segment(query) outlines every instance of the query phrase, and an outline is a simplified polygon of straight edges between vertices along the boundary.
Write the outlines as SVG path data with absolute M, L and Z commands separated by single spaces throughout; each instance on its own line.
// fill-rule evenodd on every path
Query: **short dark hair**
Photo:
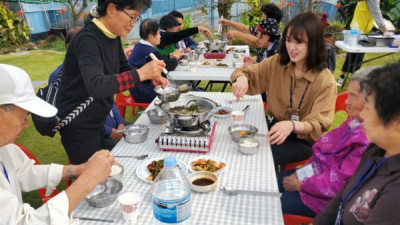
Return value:
M 399 74 L 400 68 L 400 62 L 393 64 L 389 64 L 371 71 L 368 76 L 368 79 L 363 82 L 362 84 L 364 88 L 366 96 L 375 95 L 375 107 L 378 116 L 385 126 L 389 124 L 392 120 L 400 118 L 400 78 Z
M 99 16 L 101 17 L 105 15 L 106 15 L 106 11 L 109 4 L 112 3 L 116 5 L 116 9 L 120 11 L 126 9 L 139 10 L 144 13 L 147 9 L 151 7 L 152 1 L 153 0 L 98 0 L 97 11 Z
M 286 65 L 290 62 L 290 58 L 286 46 L 286 41 L 289 36 L 299 42 L 304 42 L 301 35 L 306 34 L 308 38 L 308 52 L 306 58 L 305 66 L 307 70 L 311 70 L 315 72 L 319 72 L 326 68 L 327 63 L 327 52 L 325 46 L 324 37 L 324 33 L 322 25 L 320 20 L 315 14 L 310 12 L 308 12 L 299 14 L 290 20 L 288 24 L 285 27 L 282 36 L 279 53 L 280 53 L 280 65 Z
M 160 27 L 158 22 L 156 20 L 150 19 L 145 19 L 140 25 L 140 37 L 145 40 L 149 38 L 147 37 L 151 34 L 154 35 L 158 32 Z
M 283 16 L 283 12 L 282 11 L 276 4 L 272 3 L 267 3 L 269 4 L 263 4 L 261 8 L 261 10 L 268 18 L 272 18 L 276 19 L 276 20 L 278 24 L 281 20 Z
M 5 111 L 10 111 L 14 110 L 15 106 L 14 104 L 2 104 L 4 105 L 0 105 L 0 109 L 4 110 Z
M 177 17 L 183 19 L 184 17 L 182 13 L 178 11 L 174 10 L 172 11 L 168 14 L 175 16 L 173 17 Z
M 81 28 L 82 30 L 82 26 L 75 26 L 71 28 L 70 28 L 67 33 L 65 39 L 65 44 L 66 48 L 67 46 L 71 41 L 74 36 L 80 31 Z

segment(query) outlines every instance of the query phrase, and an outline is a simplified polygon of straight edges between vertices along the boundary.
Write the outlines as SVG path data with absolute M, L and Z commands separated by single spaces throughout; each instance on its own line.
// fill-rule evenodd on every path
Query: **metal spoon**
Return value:
M 221 190 L 229 195 L 249 194 L 254 195 L 270 196 L 273 197 L 281 197 L 282 195 L 281 193 L 277 192 L 272 192 L 256 191 L 246 190 L 232 189 L 228 189 L 228 188 L 224 186 Z
M 142 160 L 148 157 L 148 154 L 144 154 L 146 155 L 139 155 L 135 156 L 127 155 L 112 155 L 117 158 L 119 157 L 120 158 L 134 158 L 138 160 Z
M 95 221 L 101 222 L 114 223 L 114 220 L 98 219 L 94 218 L 80 217 L 74 217 L 77 218 L 80 220 Z
M 245 112 L 249 109 L 250 105 L 246 105 L 246 107 L 241 111 Z

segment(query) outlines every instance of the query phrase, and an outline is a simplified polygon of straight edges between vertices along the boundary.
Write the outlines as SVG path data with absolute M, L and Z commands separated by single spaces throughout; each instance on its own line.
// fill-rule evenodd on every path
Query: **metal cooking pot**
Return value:
M 206 47 L 209 51 L 222 51 L 224 50 L 227 43 L 227 41 L 215 40 L 214 41 L 210 43 L 210 41 L 204 41 L 204 43 Z
M 166 114 L 169 120 L 171 125 L 179 127 L 186 127 L 198 125 L 209 119 L 212 114 L 212 110 L 216 105 L 216 103 L 209 99 L 201 97 L 190 95 L 187 96 L 181 96 L 177 101 L 171 102 L 161 103 L 160 107 Z M 172 108 L 179 106 L 190 106 L 191 104 L 195 104 L 202 109 L 202 112 L 191 114 L 174 113 L 169 111 Z

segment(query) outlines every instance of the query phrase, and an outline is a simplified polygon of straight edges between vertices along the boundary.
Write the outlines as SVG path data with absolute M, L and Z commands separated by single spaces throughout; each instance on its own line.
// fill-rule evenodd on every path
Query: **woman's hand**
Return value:
M 164 69 L 166 65 L 163 60 L 153 60 L 147 63 L 139 69 L 137 69 L 138 75 L 139 73 L 140 79 L 141 81 L 148 80 L 152 80 L 158 77 L 161 77 L 161 74 L 163 67 Z
M 237 37 L 237 35 L 238 31 L 229 31 L 225 33 L 225 37 L 229 39 L 231 39 Z
M 181 51 L 178 49 L 175 50 L 175 51 L 169 54 L 170 56 L 170 58 L 175 57 L 179 60 L 181 59 L 183 54 L 182 51 Z
M 279 145 L 283 143 L 293 130 L 293 125 L 291 121 L 281 121 L 272 126 L 271 130 L 267 133 L 268 139 L 270 142 L 270 144 L 275 144 Z
M 224 18 L 221 18 L 219 21 L 220 24 L 224 26 L 229 26 L 229 22 L 231 21 Z
M 198 30 L 205 36 L 208 38 L 211 38 L 211 33 L 209 29 L 202 26 L 198 26 Z
M 247 92 L 248 88 L 248 78 L 243 75 L 238 77 L 237 77 L 235 82 L 232 85 L 232 93 L 237 97 L 237 101 L 238 101 L 242 98 L 243 98 L 245 93 Z
M 243 61 L 244 65 L 244 66 L 248 66 L 256 63 L 249 57 L 248 56 L 244 57 Z
M 161 85 L 164 89 L 166 85 L 170 83 L 169 80 L 161 76 L 152 80 L 152 84 L 155 86 Z
M 284 177 L 282 181 L 283 186 L 286 191 L 301 191 L 301 182 L 302 181 L 298 180 L 296 173 L 293 173 L 292 175 Z
M 86 176 L 92 180 L 97 184 L 102 182 L 103 181 L 110 175 L 111 171 L 111 164 L 115 161 L 113 156 L 109 153 L 111 152 L 107 150 L 101 150 L 93 154 L 85 164 L 85 168 L 81 175 L 82 176 Z

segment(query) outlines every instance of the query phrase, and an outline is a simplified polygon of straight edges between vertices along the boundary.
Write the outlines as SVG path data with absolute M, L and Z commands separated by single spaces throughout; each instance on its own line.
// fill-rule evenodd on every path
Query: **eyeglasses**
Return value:
M 131 19 L 130 24 L 133 25 L 137 23 L 141 18 L 141 16 L 135 17 L 130 15 L 126 12 L 124 10 L 120 10 L 123 12 Z

